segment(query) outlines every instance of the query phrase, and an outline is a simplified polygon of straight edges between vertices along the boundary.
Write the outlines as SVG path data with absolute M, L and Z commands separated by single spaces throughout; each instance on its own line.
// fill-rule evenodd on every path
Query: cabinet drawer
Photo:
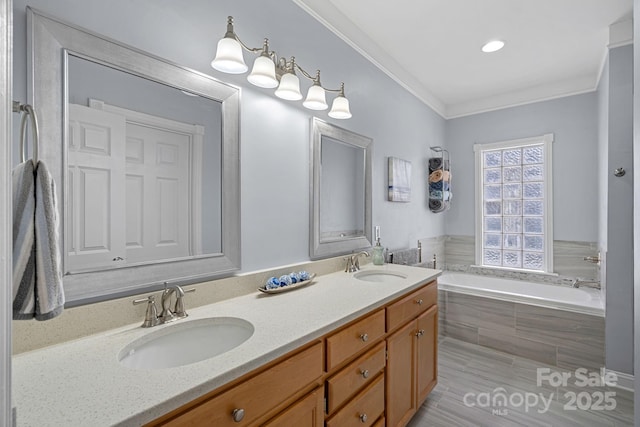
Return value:
M 292 406 L 267 423 L 262 426 L 264 427 L 323 427 L 324 423 L 324 395 L 323 388 L 320 387 L 302 399 L 301 399 Z
M 379 375 L 369 386 L 349 403 L 326 422 L 326 427 L 372 426 L 384 411 L 384 375 Z
M 372 382 L 379 372 L 383 370 L 386 364 L 385 355 L 385 342 L 381 342 L 363 356 L 348 365 L 331 378 L 327 380 L 328 400 L 328 413 L 330 414 L 347 399 L 368 384 Z
M 406 297 L 389 306 L 387 309 L 386 324 L 388 332 L 415 318 L 424 311 L 429 308 L 437 302 L 437 284 L 434 280 L 424 287 L 417 290 Z
M 379 419 L 372 427 L 385 427 L 385 418 L 383 417 Z
M 228 426 L 247 426 L 252 424 L 261 417 L 287 399 L 291 398 L 302 389 L 320 378 L 322 374 L 322 344 L 318 343 L 261 373 L 241 383 L 235 387 L 201 404 L 164 424 L 170 426 L 180 426 L 207 425 L 219 427 Z M 236 410 L 244 410 L 244 416 L 240 422 L 234 421 L 232 414 Z
M 329 372 L 334 368 L 346 360 L 369 346 L 385 334 L 385 313 L 383 308 L 375 313 L 328 337 L 326 343 L 327 372 Z

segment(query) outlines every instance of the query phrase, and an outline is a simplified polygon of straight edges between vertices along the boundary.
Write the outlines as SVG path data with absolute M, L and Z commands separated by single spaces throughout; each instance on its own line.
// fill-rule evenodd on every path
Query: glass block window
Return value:
M 488 144 L 476 144 L 477 205 L 476 214 L 476 249 L 477 265 L 545 272 L 552 272 L 552 230 L 551 205 L 552 201 L 551 186 L 551 150 L 552 134 L 539 137 Z

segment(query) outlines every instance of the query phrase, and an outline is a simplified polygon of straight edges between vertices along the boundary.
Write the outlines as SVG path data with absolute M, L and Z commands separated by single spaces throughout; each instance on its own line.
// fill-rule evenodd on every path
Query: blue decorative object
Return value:
M 283 287 L 288 286 L 292 284 L 292 280 L 290 276 L 285 274 L 286 275 L 282 275 L 279 279 L 280 283 L 280 287 Z
M 289 275 L 291 279 L 291 282 L 294 284 L 300 281 L 298 274 L 294 272 L 290 273 Z
M 303 271 L 298 272 L 298 279 L 301 281 L 305 281 L 310 279 L 309 273 L 308 272 L 303 270 Z
M 272 277 L 268 279 L 265 286 L 266 289 L 274 289 L 280 287 L 280 281 L 279 279 L 275 277 Z

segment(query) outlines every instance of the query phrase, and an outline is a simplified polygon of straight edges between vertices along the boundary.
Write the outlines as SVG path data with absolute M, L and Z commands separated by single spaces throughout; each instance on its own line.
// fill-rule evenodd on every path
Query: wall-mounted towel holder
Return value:
M 445 149 L 439 146 L 434 146 L 429 148 L 439 155 L 429 158 L 428 162 L 429 164 L 428 190 L 429 194 L 429 209 L 436 213 L 443 212 L 449 209 L 452 196 L 451 187 L 451 165 L 449 152 Z
M 31 105 L 27 104 L 22 104 L 17 101 L 13 101 L 13 112 L 21 114 L 20 135 L 20 144 L 21 162 L 23 163 L 27 160 L 26 143 L 25 145 L 26 137 L 27 119 L 30 119 L 32 135 L 33 135 L 33 157 L 34 164 L 38 162 L 38 157 L 39 131 L 37 116 L 35 111 Z

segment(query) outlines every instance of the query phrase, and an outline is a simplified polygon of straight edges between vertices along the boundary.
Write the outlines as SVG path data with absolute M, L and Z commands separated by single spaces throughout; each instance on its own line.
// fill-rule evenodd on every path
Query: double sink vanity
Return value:
M 19 355 L 13 358 L 14 390 L 18 426 L 103 425 L 252 425 L 289 426 L 405 425 L 436 383 L 437 317 L 437 270 L 391 265 L 379 267 L 366 265 L 357 273 L 337 272 L 319 276 L 308 286 L 289 292 L 272 295 L 257 292 L 189 310 L 189 318 L 151 328 L 143 328 L 136 324 Z

